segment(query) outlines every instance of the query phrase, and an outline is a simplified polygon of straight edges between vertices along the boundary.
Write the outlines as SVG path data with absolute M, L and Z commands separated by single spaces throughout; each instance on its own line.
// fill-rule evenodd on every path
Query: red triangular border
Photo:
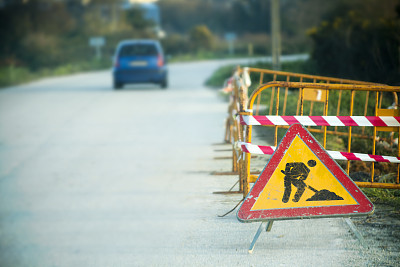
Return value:
M 371 214 L 374 210 L 374 206 L 370 201 L 337 163 L 336 161 L 332 159 L 326 151 L 312 135 L 300 124 L 293 124 L 288 130 L 254 185 L 245 199 L 237 213 L 237 217 L 239 221 L 244 222 L 273 220 L 294 219 L 316 217 L 353 216 Z M 357 205 L 334 206 L 310 207 L 297 207 L 285 209 L 256 210 L 250 211 L 256 200 L 263 190 L 282 159 L 286 151 L 289 147 L 296 136 L 299 136 L 321 161 L 332 173 L 335 177 L 347 190 L 358 203 Z

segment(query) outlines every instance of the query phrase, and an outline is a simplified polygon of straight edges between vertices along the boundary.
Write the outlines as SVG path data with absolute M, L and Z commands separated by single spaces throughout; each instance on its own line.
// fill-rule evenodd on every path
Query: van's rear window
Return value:
M 133 44 L 131 45 L 126 45 L 121 48 L 120 52 L 120 56 L 155 56 L 158 54 L 155 46 L 150 44 Z

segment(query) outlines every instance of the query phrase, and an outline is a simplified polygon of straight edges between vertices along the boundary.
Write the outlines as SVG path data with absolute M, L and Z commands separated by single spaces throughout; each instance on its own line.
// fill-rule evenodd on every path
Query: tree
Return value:
M 378 0 L 370 0 L 368 4 L 362 2 L 366 7 L 360 4 L 355 6 L 342 5 L 342 8 L 333 10 L 328 14 L 327 19 L 318 26 L 309 31 L 313 44 L 312 58 L 319 72 L 326 75 L 384 83 L 393 84 L 398 84 L 400 81 L 400 56 L 399 52 L 400 42 L 400 24 L 399 17 L 392 13 L 385 11 L 379 12 L 371 9 L 371 6 L 377 6 Z M 394 6 L 397 1 L 391 1 L 392 5 L 391 10 L 395 10 Z
M 189 39 L 191 46 L 195 51 L 206 50 L 212 50 L 214 47 L 214 37 L 210 30 L 209 30 L 207 26 L 203 25 L 198 25 L 191 29 L 189 35 Z
M 143 14 L 143 10 L 139 7 L 133 7 L 126 12 L 126 17 L 127 23 L 131 25 L 133 28 L 134 29 L 142 30 L 148 28 L 150 28 L 154 26 L 154 22 L 150 20 L 145 19 Z
M 58 2 L 33 0 L 26 3 L 22 1 L 18 1 L 6 6 L 0 10 L 0 39 L 2 44 L 0 47 L 0 63 L 4 65 L 24 65 L 34 69 L 38 68 L 43 64 L 50 66 L 56 64 L 59 60 L 59 56 L 65 52 L 58 46 L 63 43 L 61 39 L 69 35 L 76 26 L 74 19 L 69 14 L 63 2 Z

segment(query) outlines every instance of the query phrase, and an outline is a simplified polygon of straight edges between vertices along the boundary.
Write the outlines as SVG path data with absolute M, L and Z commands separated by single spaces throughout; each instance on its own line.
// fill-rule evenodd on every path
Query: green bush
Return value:
M 216 88 L 221 89 L 223 85 L 225 80 L 232 76 L 233 73 L 237 66 L 233 65 L 227 65 L 229 66 L 224 66 L 219 68 L 218 70 L 213 73 L 211 77 L 206 80 L 205 84 L 208 86 Z

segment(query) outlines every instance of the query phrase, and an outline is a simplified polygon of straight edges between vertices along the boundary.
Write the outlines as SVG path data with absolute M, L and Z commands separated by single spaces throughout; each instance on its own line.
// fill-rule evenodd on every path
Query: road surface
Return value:
M 369 260 L 365 252 L 342 219 L 299 220 L 275 222 L 271 232 L 261 234 L 253 254 L 248 254 L 247 250 L 260 223 L 243 224 L 238 222 L 234 213 L 222 218 L 216 217 L 232 208 L 241 199 L 240 195 L 216 195 L 211 192 L 226 190 L 237 180 L 235 176 L 211 176 L 210 171 L 229 171 L 230 160 L 213 160 L 214 156 L 229 156 L 214 150 L 230 147 L 216 144 L 223 140 L 227 103 L 220 99 L 216 92 L 203 86 L 204 81 L 219 65 L 233 62 L 207 61 L 198 63 L 170 64 L 170 88 L 164 90 L 152 85 L 133 85 L 117 91 L 111 89 L 111 71 L 87 73 L 57 78 L 50 78 L 24 85 L 0 90 L 0 266 L 366 266 Z

